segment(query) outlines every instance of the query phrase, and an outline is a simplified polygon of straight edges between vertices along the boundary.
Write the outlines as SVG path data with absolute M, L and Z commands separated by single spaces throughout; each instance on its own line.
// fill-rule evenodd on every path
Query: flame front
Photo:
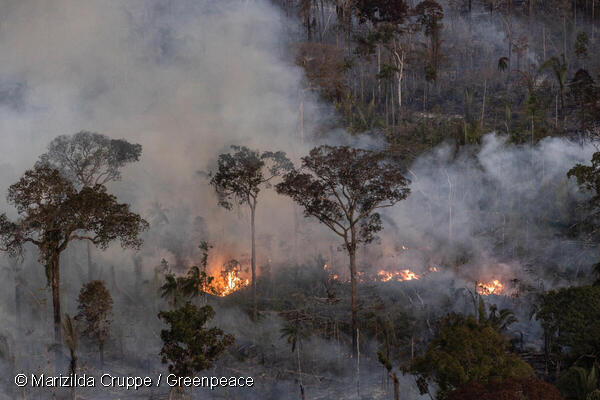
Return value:
M 391 280 L 402 281 L 406 281 L 420 279 L 420 276 L 413 272 L 407 269 L 399 271 L 391 271 L 381 270 L 376 274 L 381 282 L 387 282 Z
M 498 294 L 502 293 L 504 286 L 500 281 L 495 279 L 488 283 L 480 282 L 477 283 L 477 292 L 481 295 L 485 295 Z

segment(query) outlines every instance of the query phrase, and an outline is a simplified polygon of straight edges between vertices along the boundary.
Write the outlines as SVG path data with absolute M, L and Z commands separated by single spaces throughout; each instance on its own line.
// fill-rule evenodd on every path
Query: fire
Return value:
M 477 292 L 481 295 L 485 295 L 498 294 L 502 293 L 504 286 L 499 280 L 492 280 L 492 281 L 488 283 L 478 282 L 477 285 Z
M 420 276 L 413 272 L 408 269 L 406 269 L 399 271 L 391 271 L 381 270 L 376 274 L 381 282 L 387 282 L 393 279 L 399 281 L 406 281 L 420 279 Z
M 242 278 L 242 266 L 236 259 L 229 259 L 225 254 L 218 254 L 212 255 L 208 267 L 208 274 L 212 277 L 212 281 L 206 291 L 209 293 L 222 297 L 229 295 L 249 285 L 249 279 Z
M 211 284 L 211 288 L 214 293 L 220 297 L 224 297 L 249 285 L 249 280 L 240 278 L 235 271 L 228 271 L 230 272 L 225 272 L 215 277 Z

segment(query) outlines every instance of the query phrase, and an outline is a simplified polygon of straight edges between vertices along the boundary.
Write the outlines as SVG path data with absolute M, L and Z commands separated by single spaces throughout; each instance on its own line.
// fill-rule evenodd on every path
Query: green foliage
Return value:
M 429 345 L 424 355 L 413 360 L 409 369 L 411 373 L 421 375 L 434 381 L 439 387 L 438 398 L 443 399 L 451 391 L 468 382 L 486 383 L 494 380 L 510 378 L 528 377 L 533 375 L 533 369 L 516 355 L 508 352 L 508 343 L 497 330 L 487 323 L 479 323 L 475 317 L 471 315 L 467 317 L 452 315 L 441 321 L 441 327 L 436 337 Z
M 567 359 L 574 360 L 581 356 L 587 356 L 600 355 L 600 286 L 582 286 L 565 288 L 547 292 L 541 296 L 536 318 L 542 321 L 542 326 L 550 342 L 551 350 L 564 355 Z
M 202 247 L 203 253 L 201 263 L 202 267 L 194 266 L 190 267 L 185 276 L 176 276 L 170 269 L 167 261 L 163 259 L 161 262 L 165 272 L 165 282 L 160 288 L 161 297 L 168 299 L 169 304 L 175 308 L 180 307 L 184 302 L 200 296 L 206 292 L 211 290 L 211 283 L 214 278 L 205 273 L 208 254 L 208 244 L 206 248 Z
M 579 366 L 574 366 L 561 376 L 557 384 L 558 388 L 560 389 L 566 400 L 588 400 L 590 395 L 594 392 L 599 390 L 599 378 L 598 369 L 595 364 L 593 367 L 589 370 Z
M 159 318 L 169 325 L 169 329 L 162 330 L 160 335 L 163 342 L 163 346 L 160 352 L 162 363 L 169 364 L 168 368 L 170 372 L 180 377 L 194 376 L 197 372 L 211 368 L 213 362 L 218 359 L 225 349 L 234 342 L 234 336 L 225 333 L 217 327 L 206 328 L 206 323 L 214 317 L 215 313 L 212 307 L 208 305 L 199 308 L 188 301 L 184 306 L 172 311 L 163 311 L 158 314 Z
M 393 367 L 391 361 L 380 351 L 377 352 L 378 360 L 384 367 L 385 367 L 388 372 L 392 372 L 391 371 Z

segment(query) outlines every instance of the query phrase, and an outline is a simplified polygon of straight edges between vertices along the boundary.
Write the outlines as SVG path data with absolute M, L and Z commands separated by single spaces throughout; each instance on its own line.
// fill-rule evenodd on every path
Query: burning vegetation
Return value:
M 504 286 L 499 280 L 495 279 L 487 283 L 483 282 L 477 282 L 477 290 L 478 294 L 486 296 L 494 294 L 496 295 L 503 294 Z
M 207 292 L 222 297 L 229 295 L 249 285 L 250 280 L 242 277 L 243 269 L 241 264 L 237 260 L 231 259 L 222 265 L 217 273 L 213 275 L 210 275 L 211 279 Z M 216 268 L 212 268 L 211 269 L 216 270 Z
M 379 270 L 377 274 L 378 279 L 382 282 L 387 282 L 392 280 L 401 281 L 408 281 L 413 280 L 420 279 L 420 276 L 408 269 L 404 269 L 399 271 L 393 271 Z

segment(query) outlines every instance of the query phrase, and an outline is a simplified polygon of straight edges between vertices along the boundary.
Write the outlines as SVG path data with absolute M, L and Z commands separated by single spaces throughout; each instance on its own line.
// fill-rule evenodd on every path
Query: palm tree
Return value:
M 160 288 L 161 293 L 161 297 L 166 298 L 168 302 L 171 307 L 175 308 L 182 302 L 182 297 L 181 278 L 177 278 L 174 274 L 169 272 L 165 276 L 165 282 Z
M 494 329 L 500 332 L 505 331 L 509 326 L 518 321 L 516 317 L 515 318 L 514 312 L 508 309 L 503 309 L 498 311 L 497 305 L 491 305 L 489 308 L 489 314 L 487 320 Z

